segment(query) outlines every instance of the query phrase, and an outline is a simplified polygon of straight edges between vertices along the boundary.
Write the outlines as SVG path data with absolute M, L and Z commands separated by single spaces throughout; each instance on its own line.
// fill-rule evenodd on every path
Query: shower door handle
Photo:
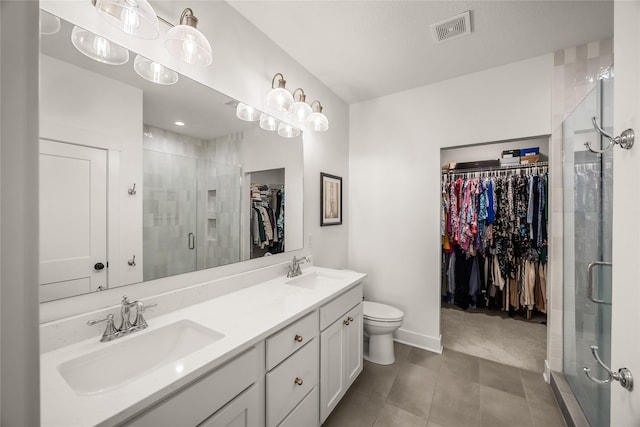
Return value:
M 191 232 L 189 233 L 188 234 L 188 249 L 192 250 L 195 249 L 195 234 Z
M 629 391 L 633 391 L 633 377 L 629 369 L 625 368 L 618 369 L 618 372 L 614 372 L 603 362 L 599 356 L 598 351 L 599 350 L 598 346 L 593 345 L 590 347 L 593 356 L 601 367 L 607 372 L 608 378 L 603 380 L 593 377 L 590 372 L 590 368 L 586 367 L 582 368 L 588 378 L 592 381 L 599 384 L 605 384 L 609 383 L 613 380 L 618 381 L 622 387 Z
M 595 298 L 593 295 L 593 268 L 596 266 L 612 266 L 611 262 L 598 261 L 594 261 L 589 263 L 587 267 L 587 295 L 588 299 L 597 304 L 611 305 L 611 303 L 600 299 Z

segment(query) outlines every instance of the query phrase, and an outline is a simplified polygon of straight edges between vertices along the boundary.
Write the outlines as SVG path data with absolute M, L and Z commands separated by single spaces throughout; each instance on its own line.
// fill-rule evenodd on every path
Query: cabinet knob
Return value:
M 303 337 L 299 335 L 295 335 L 294 340 L 297 342 L 301 342 L 303 341 Z
M 353 318 L 349 316 L 347 319 L 350 323 L 351 322 L 354 320 Z
M 346 320 L 344 320 L 343 323 L 345 326 L 349 326 L 350 322 L 348 319 Z
M 299 386 L 303 384 L 303 380 L 301 378 L 297 377 L 296 377 L 294 381 L 295 383 L 295 384 L 299 385 Z

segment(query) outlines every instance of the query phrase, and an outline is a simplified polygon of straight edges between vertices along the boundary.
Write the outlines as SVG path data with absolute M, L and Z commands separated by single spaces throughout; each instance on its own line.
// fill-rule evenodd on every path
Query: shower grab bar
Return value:
M 594 129 L 603 137 L 607 138 L 609 141 L 609 145 L 605 148 L 601 150 L 599 149 L 592 148 L 590 140 L 584 143 L 588 150 L 594 153 L 601 154 L 610 150 L 618 143 L 623 149 L 629 149 L 633 146 L 635 137 L 634 131 L 630 128 L 623 131 L 619 136 L 615 137 L 609 134 L 600 127 L 597 121 L 596 117 L 592 117 L 592 122 Z
M 587 367 L 583 367 L 583 370 L 589 379 L 598 384 L 606 384 L 611 382 L 612 380 L 619 381 L 621 386 L 631 392 L 633 388 L 633 377 L 630 371 L 626 368 L 619 369 L 618 372 L 614 372 L 603 362 L 599 356 L 598 350 L 599 350 L 598 346 L 593 345 L 590 346 L 593 357 L 595 358 L 597 362 L 607 373 L 608 377 L 603 380 L 596 378 L 591 375 L 591 369 Z
M 598 261 L 594 261 L 589 263 L 587 267 L 587 295 L 588 299 L 597 304 L 611 305 L 611 303 L 594 297 L 593 294 L 593 268 L 596 266 L 612 266 L 612 262 Z

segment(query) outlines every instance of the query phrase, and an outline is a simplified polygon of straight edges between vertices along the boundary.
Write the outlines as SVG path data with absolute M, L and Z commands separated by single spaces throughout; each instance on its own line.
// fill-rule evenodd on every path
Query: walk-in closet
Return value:
M 441 150 L 440 234 L 441 238 L 441 327 L 444 347 L 457 351 L 538 372 L 542 370 L 546 354 L 546 323 L 547 303 L 549 198 L 548 137 L 543 137 L 445 149 Z

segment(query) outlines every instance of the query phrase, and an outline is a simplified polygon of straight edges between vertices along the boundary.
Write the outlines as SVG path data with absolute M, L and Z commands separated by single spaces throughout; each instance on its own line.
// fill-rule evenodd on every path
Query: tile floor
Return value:
M 561 427 L 566 426 L 550 386 L 545 383 L 540 373 L 505 365 L 445 348 L 442 355 L 396 343 L 396 362 L 392 365 L 384 366 L 365 362 L 363 371 L 322 427 L 444 427 L 453 426 L 460 427 L 475 426 L 498 427 L 502 426 L 517 427 Z
M 544 361 L 546 357 L 546 340 L 547 331 L 546 326 L 540 322 L 547 319 L 542 315 L 526 321 L 523 317 L 510 318 L 507 313 L 498 311 L 470 310 L 464 311 L 454 306 L 446 306 L 441 309 L 441 331 L 444 347 L 471 355 L 527 370 L 538 372 L 544 372 Z

